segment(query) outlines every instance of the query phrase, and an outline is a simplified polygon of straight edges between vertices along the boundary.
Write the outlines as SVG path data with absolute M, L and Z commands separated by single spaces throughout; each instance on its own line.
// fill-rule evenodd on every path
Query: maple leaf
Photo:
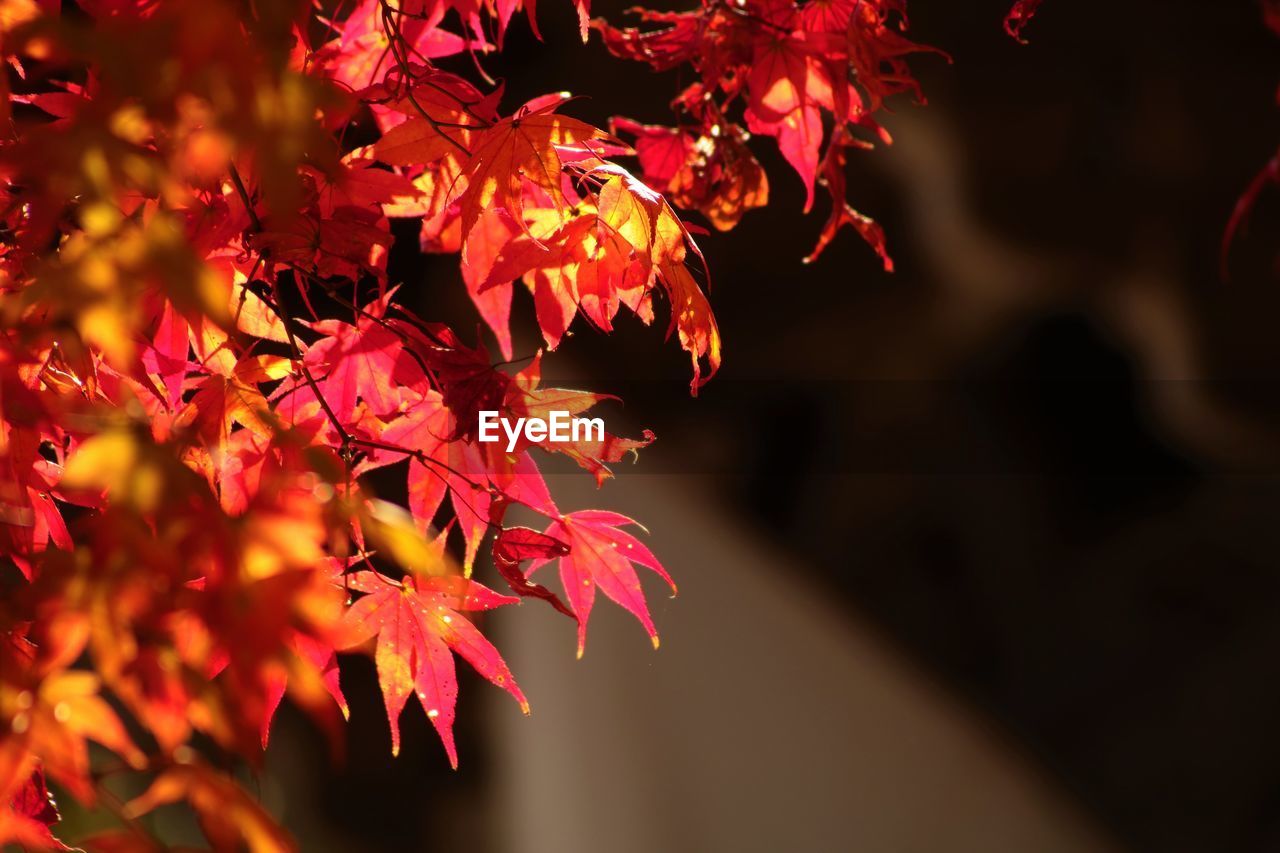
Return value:
M 1004 24 L 1005 29 L 1009 36 L 1023 44 L 1028 43 L 1021 33 L 1030 22 L 1038 10 L 1042 0 L 1017 0 L 1006 16 Z
M 465 157 L 475 143 L 477 135 L 486 128 L 485 121 L 477 118 L 475 104 L 481 102 L 479 93 L 449 75 L 427 74 L 402 96 L 390 101 L 387 107 L 406 119 L 385 130 L 373 147 L 373 153 L 381 161 L 393 166 L 429 165 L 446 157 Z
M 845 131 L 838 140 L 833 140 L 824 159 L 822 170 L 822 182 L 830 194 L 832 210 L 814 249 L 803 261 L 807 264 L 815 262 L 841 229 L 846 226 L 852 227 L 877 252 L 883 263 L 886 272 L 893 272 L 894 264 L 888 252 L 883 228 L 871 218 L 860 213 L 846 200 L 845 147 L 855 144 Z
M 386 254 L 392 241 L 385 219 L 357 208 L 345 207 L 337 209 L 332 217 L 298 216 L 279 224 L 269 222 L 266 230 L 253 235 L 249 243 L 254 250 L 270 254 L 273 261 L 284 263 L 319 277 L 337 276 L 356 279 L 363 271 L 385 279 Z
M 297 654 L 311 663 L 319 671 L 324 687 L 336 702 L 344 718 L 349 718 L 349 707 L 340 686 L 338 665 L 334 648 L 302 633 L 296 633 L 292 639 L 291 645 Z M 272 720 L 286 692 L 287 680 L 281 676 L 276 676 L 272 681 L 266 700 L 266 712 L 261 729 L 261 740 L 264 750 L 268 744 Z
M 814 196 L 814 187 L 823 139 L 823 128 L 820 110 L 812 105 L 802 105 L 778 119 L 765 120 L 752 110 L 746 111 L 747 127 L 754 133 L 774 136 L 784 157 L 800 176 L 806 191 L 805 213 L 811 209 Z
M 25 847 L 56 850 L 73 850 L 52 835 L 52 827 L 61 820 L 56 803 L 48 789 L 43 771 L 37 765 L 25 781 L 21 781 L 16 791 L 8 800 L 8 808 L 0 813 L 0 843 L 14 842 Z M 0 762 L 6 757 L 0 752 Z M 0 785 L 0 796 L 5 792 Z
M 32 558 L 51 545 L 69 550 L 73 544 L 60 510 L 53 498 L 53 491 L 61 477 L 61 467 L 40 456 L 41 436 L 32 430 L 12 430 L 9 435 L 7 452 L 0 455 L 0 472 L 4 475 L 0 482 L 0 521 L 12 557 L 29 581 L 32 577 Z
M 60 819 L 56 803 L 48 790 L 43 771 L 36 767 L 30 776 L 20 787 L 10 802 L 13 809 L 23 815 L 42 824 L 46 827 L 50 827 Z
M 552 537 L 524 527 L 511 527 L 502 529 L 494 539 L 492 553 L 495 566 L 513 591 L 521 597 L 533 597 L 547 601 L 554 609 L 576 620 L 575 614 L 551 591 L 539 584 L 530 581 L 520 568 L 521 563 L 529 560 L 559 557 L 569 553 L 569 545 Z
M 878 110 L 887 98 L 899 93 L 910 92 L 918 103 L 923 103 L 924 99 L 920 85 L 911 74 L 905 59 L 909 55 L 921 53 L 933 53 L 951 62 L 947 53 L 936 48 L 915 43 L 906 37 L 890 23 L 892 10 L 876 4 L 853 2 L 854 8 L 850 14 L 848 47 L 850 67 L 855 71 L 858 85 L 868 94 L 870 111 Z
M 412 455 L 408 476 L 408 506 L 420 530 L 426 531 L 447 493 L 465 541 L 464 569 L 469 575 L 481 542 L 490 525 L 501 521 L 494 514 L 502 508 L 494 500 L 514 501 L 550 516 L 558 513 L 538 469 L 526 452 L 507 453 L 496 445 L 479 445 L 466 438 L 456 424 L 458 419 L 438 392 L 430 391 L 382 432 L 383 446 L 370 453 L 373 466 L 387 464 Z M 502 399 L 495 399 L 493 406 L 502 406 Z
M 474 438 L 478 425 L 478 412 L 483 409 L 496 409 L 502 404 L 511 378 L 493 367 L 487 351 L 482 344 L 469 348 L 450 330 L 441 328 L 431 331 L 430 336 L 423 334 L 419 328 L 410 330 L 405 344 L 416 350 L 430 367 L 444 404 L 454 416 L 454 422 L 446 440 L 452 441 L 458 438 Z
M 671 301 L 671 319 L 669 329 L 677 332 L 682 348 L 690 353 L 693 372 L 691 388 L 694 393 L 718 371 L 721 361 L 721 340 L 718 326 L 706 297 L 688 269 L 683 263 L 665 260 L 658 267 Z M 709 370 L 707 376 L 702 375 L 701 360 L 704 356 L 708 360 Z
M 452 729 L 458 690 L 452 653 L 461 656 L 489 681 L 508 691 L 528 714 L 528 703 L 497 650 L 460 611 L 486 610 L 518 602 L 517 598 L 500 595 L 474 581 L 453 577 L 430 578 L 407 576 L 399 583 L 370 569 L 345 576 L 347 587 L 366 594 L 353 604 L 344 617 L 345 634 L 340 647 L 351 648 L 376 637 L 375 662 L 389 720 L 393 755 L 400 751 L 399 719 L 410 694 L 416 694 L 442 741 L 452 767 L 458 764 Z
M 470 573 L 482 538 L 491 526 L 501 524 L 503 512 L 510 503 L 515 502 L 546 516 L 554 516 L 558 513 L 545 482 L 536 465 L 527 452 L 508 454 L 496 444 L 480 445 L 465 443 L 454 446 L 457 451 L 452 458 L 454 469 L 449 475 L 451 502 L 465 539 L 464 572 Z
M 167 396 L 167 403 L 172 411 L 180 406 L 185 375 L 191 367 L 189 359 L 190 343 L 189 339 L 190 325 L 167 300 L 162 309 L 155 333 L 150 339 L 150 344 L 143 354 L 143 361 L 148 370 L 159 378 L 161 387 Z
M 812 208 L 814 187 L 823 138 L 823 127 L 820 108 L 834 111 L 834 96 L 822 62 L 814 55 L 810 42 L 805 39 L 773 33 L 765 35 L 755 47 L 747 79 L 750 101 L 745 113 L 748 127 L 753 132 L 774 136 L 783 155 L 800 176 L 806 189 L 805 212 Z
M 695 58 L 702 47 L 702 37 L 706 27 L 705 13 L 701 11 L 691 12 L 662 12 L 646 9 L 636 9 L 636 13 L 646 22 L 657 22 L 668 26 L 647 32 L 634 28 L 617 29 L 601 18 L 593 20 L 591 25 L 602 34 L 607 49 L 617 57 L 647 62 L 656 71 L 666 71 Z
M 473 265 L 473 269 L 487 269 L 487 275 L 477 291 L 477 297 L 485 298 L 505 287 L 510 278 L 522 278 L 533 294 L 537 320 L 546 345 L 553 349 L 558 346 L 577 314 L 581 298 L 578 282 L 590 271 L 613 270 L 612 258 L 604 257 L 589 245 L 594 220 L 585 202 L 575 205 L 566 218 L 550 207 L 526 211 L 524 230 L 505 234 L 505 242 L 487 241 L 482 250 L 472 250 L 472 242 L 469 238 L 463 252 L 472 259 L 485 250 L 490 256 Z M 485 218 L 493 219 L 492 211 L 486 211 Z M 494 235 L 501 241 L 504 235 L 500 232 Z
M 414 204 L 422 195 L 421 191 L 408 177 L 386 169 L 376 167 L 376 161 L 368 155 L 370 149 L 362 148 L 348 153 L 332 174 L 316 173 L 315 178 L 317 185 L 317 202 L 322 215 L 331 219 L 344 208 L 368 209 L 383 211 Z
M 610 129 L 614 134 L 624 133 L 635 137 L 634 146 L 643 177 L 650 186 L 661 191 L 669 187 L 678 173 L 686 167 L 688 161 L 695 153 L 695 136 L 682 129 L 643 124 L 623 117 L 614 117 L 610 123 Z
M 245 265 L 243 260 L 224 248 L 211 255 L 207 264 L 227 293 L 228 311 L 233 318 L 236 329 L 251 336 L 280 343 L 287 343 L 288 339 L 283 320 L 249 284 L 248 273 L 253 269 Z M 188 323 L 193 339 L 199 334 L 201 344 L 218 339 L 211 347 L 225 347 L 229 344 L 227 332 L 205 320 L 196 324 Z M 176 353 L 181 344 L 172 339 L 169 343 Z M 157 336 L 163 330 L 157 328 Z
M 145 792 L 126 804 L 122 814 L 130 821 L 160 806 L 182 800 L 188 801 L 197 813 L 201 827 L 214 849 L 227 850 L 238 849 L 242 840 L 251 853 L 289 853 L 296 850 L 296 845 L 259 804 L 254 801 L 235 781 L 201 764 L 188 763 L 175 765 L 163 771 Z
M 469 294 L 480 315 L 493 332 L 504 359 L 512 359 L 513 351 L 509 322 L 513 287 L 511 281 L 490 281 L 495 264 L 504 249 L 520 237 L 520 229 L 504 209 L 491 208 L 484 211 L 462 247 L 462 274 Z
M 448 489 L 447 467 L 450 459 L 449 438 L 452 424 L 450 414 L 438 392 L 430 390 L 405 416 L 392 422 L 382 434 L 382 440 L 391 445 L 397 445 L 416 450 L 420 455 L 410 466 L 408 477 L 408 505 L 411 513 L 424 530 L 429 526 Z M 377 451 L 371 455 L 377 461 L 383 463 L 402 458 L 402 454 L 385 451 Z
M 469 233 L 485 209 L 496 206 L 506 210 L 518 224 L 524 222 L 523 184 L 526 180 L 549 193 L 557 210 L 564 206 L 561 184 L 562 162 L 556 146 L 585 146 L 593 140 L 607 140 L 607 133 L 581 121 L 557 114 L 558 102 L 537 106 L 526 106 L 479 134 L 467 160 L 465 171 L 467 186 L 465 191 L 459 194 L 461 225 L 464 234 Z
M 364 307 L 354 325 L 336 320 L 323 320 L 311 324 L 312 329 L 324 337 L 306 351 L 304 361 L 316 375 L 324 377 L 319 389 L 344 425 L 350 423 L 355 415 L 357 401 L 363 401 L 374 415 L 385 415 L 400 407 L 410 389 L 421 388 L 426 379 L 420 366 L 406 352 L 403 340 L 384 324 L 387 307 L 395 293 L 394 287 L 379 299 Z
M 195 394 L 179 415 L 178 425 L 193 428 L 209 445 L 224 446 L 236 425 L 243 426 L 263 436 L 271 435 L 270 408 L 257 383 L 285 376 L 290 368 L 288 362 L 277 357 L 264 356 L 241 359 L 229 376 L 215 374 L 205 377 L 196 387 Z
M 360 89 L 374 84 L 386 70 L 392 45 L 383 23 L 381 3 L 377 0 L 360 0 L 336 29 L 339 35 L 314 52 L 313 61 L 334 79 L 354 89 Z M 467 50 L 486 51 L 492 47 L 483 41 L 463 37 L 438 27 L 438 22 L 414 17 L 400 20 L 397 35 L 410 55 L 429 60 L 455 55 Z
M 579 622 L 577 656 L 584 654 L 587 626 L 597 587 L 609 598 L 630 612 L 640 621 L 656 649 L 659 641 L 639 579 L 631 563 L 646 567 L 658 574 L 676 594 L 676 586 L 661 564 L 648 548 L 631 534 L 618 528 L 639 524 L 628 517 L 608 511 L 588 510 L 566 514 L 553 521 L 545 531 L 546 535 L 567 545 L 570 553 L 558 557 L 560 577 L 568 602 Z M 536 559 L 528 571 L 528 577 L 550 562 L 550 557 Z
M 704 134 L 697 137 L 680 129 L 641 124 L 616 117 L 611 126 L 618 131 L 636 136 L 635 148 L 645 182 L 655 189 L 668 193 L 674 205 L 700 211 L 719 230 L 731 230 L 748 210 L 768 205 L 769 185 L 764 170 L 745 144 L 746 133 L 735 124 L 725 122 L 715 135 Z
M 603 226 L 626 241 L 663 284 L 671 303 L 671 317 L 667 333 L 677 332 L 682 347 L 690 354 L 693 374 L 691 389 L 694 393 L 714 376 L 721 364 L 721 340 L 718 326 L 706 297 L 685 264 L 690 251 L 701 261 L 701 256 L 682 222 L 662 197 L 619 167 L 605 164 L 592 171 L 606 177 L 599 193 L 599 218 Z M 703 377 L 701 363 L 703 357 L 707 360 L 710 371 Z
M 44 771 L 76 798 L 88 802 L 94 801 L 94 791 L 89 776 L 90 767 L 87 740 L 94 740 L 119 755 L 137 769 L 145 765 L 142 754 L 133 743 L 112 707 L 100 694 L 100 678 L 89 672 L 64 670 L 45 678 L 36 690 L 18 694 L 17 701 L 29 707 L 18 708 L 10 724 L 15 745 L 42 757 Z M 5 674 L 5 682 L 17 674 L 10 646 L 0 651 L 0 661 L 11 668 Z M 12 761 L 0 761 L 0 777 L 14 765 Z M 13 701 L 12 692 L 6 698 Z

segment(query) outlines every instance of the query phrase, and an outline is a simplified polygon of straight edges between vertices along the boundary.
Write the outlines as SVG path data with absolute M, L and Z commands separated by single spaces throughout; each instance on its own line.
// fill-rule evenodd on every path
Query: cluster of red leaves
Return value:
M 205 759 L 207 745 L 257 764 L 285 693 L 335 736 L 345 707 L 336 652 L 373 654 L 397 752 L 401 711 L 415 693 L 454 763 L 455 654 L 528 707 L 505 662 L 472 620 L 478 613 L 534 597 L 576 621 L 581 653 L 596 586 L 657 636 L 634 565 L 667 574 L 616 513 L 560 511 L 536 466 L 537 454 L 563 453 L 602 484 L 613 465 L 654 438 L 521 443 L 512 450 L 476 440 L 477 412 L 491 408 L 512 419 L 591 410 L 605 395 L 543 386 L 541 354 L 517 372 L 499 367 L 488 349 L 410 311 L 386 274 L 394 218 L 417 220 L 423 251 L 458 253 L 465 284 L 507 362 L 513 355 L 508 319 L 517 281 L 531 293 L 543 339 L 553 350 L 576 319 L 608 332 L 624 307 L 646 324 L 662 312 L 691 360 L 696 391 L 720 366 L 720 335 L 700 283 L 707 271 L 687 228 L 664 198 L 608 158 L 630 150 L 604 131 L 562 114 L 559 95 L 503 112 L 500 90 L 484 91 L 433 63 L 459 51 L 481 55 L 500 43 L 520 0 L 353 0 L 247 4 L 231 0 L 0 0 L 4 140 L 0 144 L 0 796 L 0 842 L 60 849 L 46 779 L 80 802 L 114 811 L 123 827 L 79 842 L 90 849 L 156 850 L 138 817 L 167 802 L 187 801 L 215 849 L 287 850 L 292 843 L 236 782 Z M 407 507 L 374 498 L 366 474 L 387 466 L 406 473 Z M 145 794 L 120 804 L 102 779 L 140 773 L 151 779 Z M 486 540 L 496 574 L 516 595 L 499 595 L 470 576 Z M 566 601 L 527 575 L 558 559 Z M 513 505 L 545 518 L 546 533 L 505 522 Z M 91 761 L 91 741 L 117 757 Z M 456 537 L 461 565 L 445 546 Z
M 214 849 L 288 850 L 292 843 L 236 781 L 205 758 L 210 749 L 257 764 L 285 694 L 334 736 L 345 709 L 337 652 L 373 654 L 397 752 L 400 716 L 415 694 L 454 762 L 455 654 L 528 708 L 510 670 L 473 620 L 497 607 L 537 598 L 575 621 L 581 655 L 597 587 L 657 637 L 635 565 L 671 580 L 622 515 L 596 510 L 561 512 L 536 466 L 537 454 L 562 453 L 602 483 L 614 465 L 654 437 L 520 443 L 509 452 L 476 439 L 478 411 L 494 410 L 511 419 L 593 409 L 605 395 L 543 386 L 541 353 L 516 372 L 509 315 L 516 290 L 529 291 L 546 348 L 554 350 L 576 320 L 607 333 L 624 311 L 648 325 L 661 313 L 691 362 L 695 393 L 720 367 L 720 334 L 704 292 L 704 259 L 670 200 L 726 230 L 768 199 L 768 178 L 746 144 L 750 134 L 772 136 L 813 199 L 820 184 L 833 205 L 813 256 L 849 224 L 889 262 L 880 228 L 846 201 L 845 151 L 889 138 L 874 117 L 892 95 L 922 96 L 905 59 L 927 49 L 906 39 L 906 0 L 707 0 L 693 13 L 640 12 L 650 31 L 595 24 L 612 53 L 663 69 L 691 65 L 695 81 L 676 98 L 677 126 L 656 127 L 616 118 L 610 133 L 563 114 L 559 94 L 504 110 L 501 87 L 482 88 L 440 67 L 442 58 L 496 51 L 521 8 L 537 33 L 533 0 L 77 0 L 0 0 L 0 234 L 0 802 L 0 842 L 61 850 L 48 784 L 115 813 L 122 827 L 79 842 L 92 850 L 156 850 L 141 816 L 168 802 L 188 802 Z M 392 284 L 387 269 L 395 219 L 416 221 L 421 251 L 458 254 L 462 280 L 502 357 L 405 307 L 414 283 Z M 405 507 L 373 497 L 368 474 L 405 471 Z M 146 793 L 121 804 L 104 779 L 146 773 Z M 494 573 L 515 595 L 501 595 L 471 577 L 487 540 Z M 545 519 L 543 532 L 506 523 L 511 506 Z M 564 597 L 529 578 L 557 561 Z M 643 173 L 635 177 L 612 158 L 635 155 Z M 585 41 L 589 0 L 574 0 Z M 115 756 L 91 761 L 90 742 Z
M 805 186 L 805 212 L 812 208 L 817 184 L 826 188 L 832 209 L 808 262 L 815 259 L 845 225 L 859 233 L 892 269 L 882 228 L 847 202 L 845 168 L 847 148 L 871 148 L 872 140 L 891 141 L 875 117 L 891 96 L 906 93 L 923 103 L 924 97 L 906 62 L 911 54 L 941 51 L 909 41 L 905 0 L 812 0 L 798 4 L 785 0 L 703 0 L 699 8 L 686 12 L 637 11 L 649 28 L 617 28 L 602 20 L 592 21 L 613 55 L 649 64 L 658 71 L 689 65 L 693 80 L 671 103 L 678 119 L 674 127 L 643 125 L 621 117 L 614 120 L 614 130 L 633 139 L 645 181 L 667 193 L 678 206 L 700 211 L 717 229 L 732 229 L 747 211 L 768 203 L 769 179 L 746 143 L 751 135 L 771 137 Z
M 908 57 L 921 52 L 946 53 L 908 40 L 907 0 L 702 0 L 695 11 L 671 12 L 640 8 L 635 11 L 650 28 L 618 28 L 599 18 L 591 22 L 613 55 L 642 62 L 661 72 L 688 65 L 693 81 L 672 100 L 676 126 L 646 125 L 624 117 L 614 117 L 613 131 L 632 139 L 645 182 L 667 194 L 678 207 L 700 212 L 716 229 L 731 230 L 749 210 L 768 204 L 769 178 L 747 144 L 752 135 L 772 137 L 806 190 L 805 213 L 812 209 L 817 184 L 826 189 L 832 210 L 806 263 L 814 261 L 844 227 L 849 225 L 879 254 L 887 270 L 893 270 L 882 227 L 848 203 L 845 168 L 848 148 L 871 148 L 875 139 L 890 144 L 891 137 L 875 118 L 891 96 L 906 93 L 922 104 L 925 98 L 908 65 Z M 1017 0 L 1005 18 L 1005 30 L 1018 41 L 1043 0 Z

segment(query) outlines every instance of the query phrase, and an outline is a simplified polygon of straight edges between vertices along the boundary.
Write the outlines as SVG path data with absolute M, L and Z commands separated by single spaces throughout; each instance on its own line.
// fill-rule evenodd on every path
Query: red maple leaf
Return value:
M 416 694 L 443 743 L 452 767 L 458 765 L 452 730 L 458 694 L 453 653 L 460 655 L 488 680 L 508 691 L 528 714 L 528 703 L 497 650 L 460 611 L 486 610 L 518 602 L 518 598 L 501 595 L 474 581 L 456 577 L 405 577 L 400 583 L 371 569 L 346 576 L 348 587 L 365 594 L 343 616 L 345 635 L 340 646 L 347 649 L 376 637 L 375 661 L 390 725 L 393 755 L 398 755 L 400 747 L 399 719 L 410 694 Z
M 1018 0 L 1007 14 L 1004 24 L 1005 30 L 1011 37 L 1024 44 L 1028 43 L 1022 35 L 1023 30 L 1031 21 L 1041 4 L 1042 0 Z
M 8 803 L 4 814 L 0 814 L 0 842 L 14 842 L 25 847 L 46 850 L 73 850 L 52 835 L 51 828 L 61 820 L 56 803 L 48 789 L 43 771 L 38 767 L 33 770 L 28 778 L 18 786 Z
M 569 553 L 569 545 L 545 534 L 523 527 L 503 528 L 494 539 L 492 554 L 495 566 L 504 579 L 517 595 L 545 600 L 558 611 L 576 620 L 575 614 L 565 606 L 558 596 L 546 588 L 529 580 L 520 569 L 520 563 L 530 560 L 560 557 Z
M 616 513 L 599 510 L 586 510 L 567 514 L 553 521 L 544 532 L 569 547 L 569 553 L 559 557 L 559 573 L 566 597 L 579 622 L 577 655 L 581 657 L 585 648 L 587 626 L 597 587 L 609 598 L 633 614 L 641 623 L 656 649 L 660 643 L 640 582 L 632 563 L 646 567 L 658 574 L 671 588 L 673 596 L 677 590 L 668 573 L 648 548 L 631 534 L 618 528 L 630 525 L 640 526 L 636 521 Z M 554 558 L 545 557 L 535 561 L 528 570 L 529 577 Z

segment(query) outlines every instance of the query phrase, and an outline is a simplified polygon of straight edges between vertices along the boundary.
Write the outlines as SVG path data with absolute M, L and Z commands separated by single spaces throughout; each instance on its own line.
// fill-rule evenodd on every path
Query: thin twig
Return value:
M 387 0 L 380 0 L 382 12 L 382 26 L 391 51 L 408 83 L 405 93 L 409 101 L 419 114 L 431 125 L 433 129 L 454 146 L 465 156 L 469 158 L 471 153 L 462 143 L 445 133 L 441 124 L 431 116 L 427 112 L 418 101 L 412 91 L 414 80 L 406 59 L 397 48 L 403 37 L 398 25 L 392 26 L 391 8 Z
M 352 444 L 352 437 L 341 422 L 325 397 L 321 392 L 305 361 L 291 324 L 295 320 L 283 306 L 277 281 L 273 279 L 271 283 L 275 305 L 273 309 L 284 325 L 292 353 L 304 378 L 325 414 L 339 436 L 344 456 L 346 449 Z
M 343 456 L 351 443 L 351 436 L 336 414 L 323 394 L 305 362 L 303 354 L 292 325 L 296 321 L 284 306 L 276 277 L 271 277 L 272 301 L 263 300 L 281 321 L 284 327 L 293 358 L 312 392 L 340 439 Z M 253 207 L 252 201 L 241 177 L 233 163 L 230 168 L 231 178 L 250 216 L 252 232 L 259 233 L 263 230 L 262 223 Z M 268 258 L 268 250 L 263 248 L 259 250 L 258 264 Z
M 375 440 L 353 437 L 350 441 L 354 445 L 404 454 L 418 461 L 430 470 L 426 463 L 431 463 L 446 471 L 451 475 L 465 482 L 475 491 L 490 491 L 490 487 L 482 486 L 447 464 L 430 456 L 421 450 Z
M 255 209 L 250 197 L 238 171 L 234 164 L 230 165 L 230 175 L 243 204 L 250 219 L 252 226 L 254 232 L 260 232 L 264 229 L 262 223 Z

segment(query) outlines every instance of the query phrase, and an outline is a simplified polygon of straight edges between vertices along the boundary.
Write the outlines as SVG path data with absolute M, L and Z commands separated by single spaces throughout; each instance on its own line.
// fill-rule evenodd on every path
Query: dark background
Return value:
M 772 202 L 731 232 L 699 238 L 714 276 L 711 296 L 725 339 L 725 368 L 695 401 L 687 395 L 688 359 L 661 331 L 626 319 L 608 339 L 579 324 L 547 368 L 626 398 L 625 418 L 660 435 L 639 468 L 706 476 L 726 507 L 813 567 L 808 583 L 866 621 L 1010 734 L 1127 848 L 1156 851 L 1280 850 L 1280 618 L 1280 523 L 1276 245 L 1280 195 L 1265 196 L 1222 277 L 1219 242 L 1237 197 L 1280 142 L 1280 53 L 1254 2 L 1048 0 L 1021 47 L 1001 32 L 1005 0 L 911 0 L 912 37 L 949 51 L 955 64 L 924 55 L 913 63 L 931 103 L 924 109 L 900 99 L 884 122 L 899 140 L 893 147 L 851 157 L 853 204 L 885 224 L 898 273 L 886 275 L 872 252 L 848 231 L 812 266 L 803 266 L 827 211 L 802 216 L 803 189 L 767 139 L 752 143 L 770 175 Z M 487 742 L 475 716 L 459 709 L 460 773 L 432 760 L 390 762 L 371 662 L 353 661 L 343 678 L 354 709 L 346 769 L 317 771 L 317 798 L 346 829 L 394 850 L 417 846 L 429 824 L 444 849 L 454 837 L 477 849 L 464 815 L 485 790 Z M 507 82 L 506 107 L 559 88 L 586 96 L 566 111 L 601 124 L 613 113 L 663 124 L 678 80 L 607 56 L 597 37 L 581 46 L 568 2 L 539 3 L 543 44 L 515 22 L 504 55 L 484 65 Z M 476 321 L 457 278 L 456 258 L 423 259 L 402 248 L 392 259 L 392 278 L 422 284 L 420 309 L 469 329 Z M 405 755 L 436 754 L 421 713 L 405 713 Z M 537 348 L 530 304 L 517 293 L 517 354 Z M 597 2 L 594 12 L 621 22 L 623 3 Z

